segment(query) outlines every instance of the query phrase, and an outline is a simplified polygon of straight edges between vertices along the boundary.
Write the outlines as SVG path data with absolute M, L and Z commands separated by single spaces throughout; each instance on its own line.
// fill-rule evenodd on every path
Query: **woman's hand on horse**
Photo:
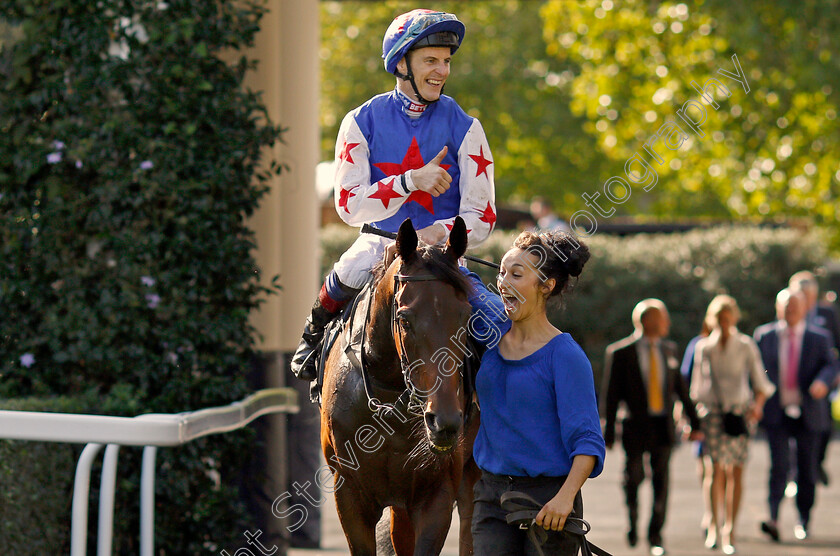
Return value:
M 574 497 L 569 498 L 561 491 L 545 504 L 538 514 L 535 519 L 536 524 L 548 530 L 559 531 L 563 529 L 566 519 L 573 512 L 573 503 Z
M 445 145 L 436 157 L 424 166 L 418 169 L 412 170 L 411 177 L 412 182 L 417 189 L 431 194 L 434 198 L 444 193 L 449 189 L 452 178 L 447 171 L 440 166 L 440 163 L 446 155 L 448 149 Z

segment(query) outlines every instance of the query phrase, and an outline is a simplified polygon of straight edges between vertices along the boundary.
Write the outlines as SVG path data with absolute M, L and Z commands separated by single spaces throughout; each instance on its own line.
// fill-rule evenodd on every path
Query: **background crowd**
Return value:
M 780 542 L 779 511 L 786 492 L 795 497 L 797 517 L 792 536 L 801 541 L 808 538 L 817 485 L 830 483 L 823 463 L 832 429 L 830 400 L 840 384 L 837 351 L 840 341 L 837 313 L 830 301 L 820 302 L 818 282 L 812 272 L 796 272 L 774 299 L 776 319 L 758 327 L 752 335 L 739 331 L 740 310 L 734 297 L 718 294 L 710 302 L 698 336 L 690 340 L 680 363 L 675 344 L 667 340 L 671 320 L 663 301 L 645 298 L 633 310 L 634 334 L 607 347 L 601 393 L 601 410 L 607 447 L 612 447 L 620 427 L 625 457 L 624 487 L 629 518 L 627 541 L 630 546 L 638 544 L 638 489 L 645 476 L 645 456 L 649 463 L 653 493 L 652 513 L 647 532 L 651 554 L 665 554 L 661 532 L 666 518 L 669 481 L 669 460 L 675 441 L 675 402 L 680 402 L 687 436 L 698 440 L 696 450 L 704 511 L 701 525 L 707 549 L 721 548 L 725 554 L 736 554 L 737 517 L 743 493 L 743 475 L 752 436 L 760 431 L 767 437 L 771 463 L 768 480 L 768 518 L 760 524 L 762 532 L 775 542 Z

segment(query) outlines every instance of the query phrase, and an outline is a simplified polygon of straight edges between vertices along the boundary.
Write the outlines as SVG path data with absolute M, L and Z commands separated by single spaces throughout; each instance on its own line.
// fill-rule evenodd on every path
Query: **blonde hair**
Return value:
M 737 302 L 732 296 L 722 294 L 714 297 L 708 306 L 705 318 L 706 324 L 712 329 L 716 328 L 717 324 L 717 317 L 722 311 L 727 310 L 731 313 L 736 322 L 740 321 L 741 315 Z

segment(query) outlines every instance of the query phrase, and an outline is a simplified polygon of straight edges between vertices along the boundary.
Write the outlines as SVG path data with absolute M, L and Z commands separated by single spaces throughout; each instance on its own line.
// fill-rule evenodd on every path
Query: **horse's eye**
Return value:
M 411 329 L 411 324 L 405 315 L 398 315 L 398 322 L 400 326 L 403 330 L 407 332 Z

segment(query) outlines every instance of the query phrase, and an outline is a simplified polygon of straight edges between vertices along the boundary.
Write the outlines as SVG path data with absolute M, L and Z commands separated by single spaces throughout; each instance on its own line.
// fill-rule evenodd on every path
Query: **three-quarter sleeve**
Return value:
M 744 336 L 745 343 L 748 347 L 748 367 L 750 375 L 750 382 L 754 392 L 764 394 L 767 399 L 775 393 L 776 387 L 770 380 L 768 376 L 756 342 L 748 336 Z

